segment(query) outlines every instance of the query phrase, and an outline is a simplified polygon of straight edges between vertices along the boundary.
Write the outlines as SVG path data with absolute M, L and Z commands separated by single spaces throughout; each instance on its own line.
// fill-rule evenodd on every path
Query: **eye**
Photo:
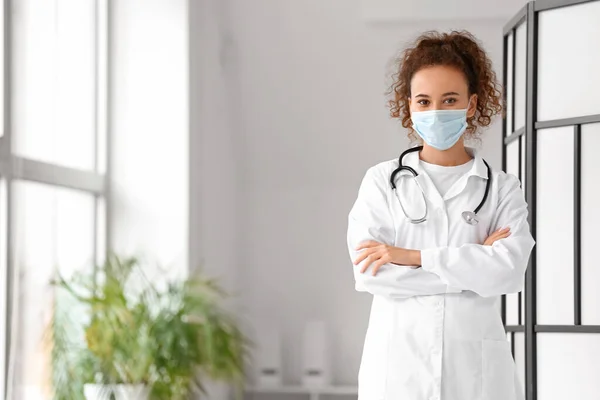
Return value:
M 447 104 L 454 104 L 458 101 L 457 100 L 456 98 L 448 98 L 444 100 L 444 103 Z
M 422 106 L 425 106 L 429 105 L 429 100 L 423 99 L 422 99 L 417 102 L 417 103 Z

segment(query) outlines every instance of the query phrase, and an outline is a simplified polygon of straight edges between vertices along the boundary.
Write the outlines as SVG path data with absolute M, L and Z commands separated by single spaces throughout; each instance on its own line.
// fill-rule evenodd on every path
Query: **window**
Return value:
M 89 170 L 94 168 L 96 100 L 95 96 L 97 55 L 95 43 L 96 22 L 95 0 L 20 0 L 14 3 L 11 59 L 12 63 L 12 141 L 15 154 L 42 161 Z
M 106 251 L 106 182 L 107 20 L 107 0 L 20 0 L 10 3 L 10 16 L 2 15 L 1 35 L 5 36 L 5 26 L 10 28 L 8 46 L 0 48 L 8 72 L 0 82 L 6 107 L 0 107 L 0 120 L 5 122 L 0 133 L 0 293 L 7 293 L 0 300 L 0 356 L 10 353 L 9 362 L 0 364 L 0 390 L 10 398 L 42 399 L 48 397 L 49 390 L 48 347 L 42 339 L 48 321 L 52 314 L 53 292 L 49 282 L 57 267 L 65 274 L 101 261 Z
M 95 196 L 89 193 L 19 180 L 12 183 L 12 192 L 14 208 L 13 221 L 11 234 L 14 239 L 14 260 L 15 270 L 14 289 L 17 296 L 12 305 L 13 316 L 11 323 L 13 332 L 19 332 L 13 339 L 13 393 L 12 398 L 32 399 L 49 398 L 48 387 L 50 369 L 48 368 L 49 344 L 43 338 L 52 314 L 53 290 L 48 284 L 53 276 L 55 266 L 59 267 L 62 274 L 69 275 L 72 271 L 89 266 L 94 259 L 95 248 Z

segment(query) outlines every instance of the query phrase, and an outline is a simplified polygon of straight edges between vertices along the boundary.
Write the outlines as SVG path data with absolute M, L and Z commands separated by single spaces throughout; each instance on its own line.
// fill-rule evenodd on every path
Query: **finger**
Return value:
M 499 238 L 498 234 L 495 233 L 491 235 L 484 241 L 484 245 L 491 245 Z
M 376 274 L 382 266 L 386 264 L 391 262 L 391 258 L 389 254 L 385 254 L 377 253 L 376 257 L 379 258 L 377 262 L 375 264 L 374 263 L 372 268 L 373 272 L 373 276 L 377 275 Z
M 373 257 L 370 256 L 366 258 L 362 267 L 361 268 L 361 273 L 364 273 L 369 267 L 373 262 L 374 261 Z
M 502 235 L 498 238 L 495 240 L 499 240 L 504 239 L 510 236 L 512 234 L 509 232 L 507 233 Z
M 508 233 L 510 232 L 510 228 L 503 228 L 493 233 L 490 237 L 495 238 L 502 237 Z
M 491 236 L 492 241 L 495 241 L 501 239 L 504 235 L 504 233 L 499 233 L 497 234 L 493 234 L 495 235 Z
M 507 232 L 504 228 L 495 231 L 491 234 L 487 237 L 491 239 L 497 237 L 506 233 Z
M 508 237 L 512 234 L 510 232 L 506 232 L 506 233 L 499 234 L 495 234 L 489 237 L 484 243 L 484 245 L 491 245 L 497 241 Z
M 354 260 L 354 265 L 356 265 L 360 264 L 363 260 L 369 256 L 374 253 L 375 250 L 373 249 L 368 249 L 364 251 L 356 258 L 355 262 Z
M 356 248 L 355 250 L 361 250 L 363 249 L 370 248 L 381 245 L 381 243 L 372 240 L 368 240 L 368 241 L 361 242 Z
M 508 237 L 510 234 L 510 232 L 508 231 L 497 235 L 495 239 L 496 240 L 502 239 Z
M 385 263 L 385 261 L 383 260 L 379 260 L 379 261 L 373 264 L 372 271 L 372 275 L 375 276 Z
M 489 245 L 491 245 L 497 238 L 497 236 L 493 235 L 491 236 L 489 236 L 484 242 L 484 244 Z

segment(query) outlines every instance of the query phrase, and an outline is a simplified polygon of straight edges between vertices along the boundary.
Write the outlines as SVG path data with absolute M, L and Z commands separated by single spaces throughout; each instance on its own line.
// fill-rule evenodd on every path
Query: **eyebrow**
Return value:
M 456 92 L 447 92 L 442 95 L 442 97 L 451 96 L 451 95 L 455 96 L 459 96 L 460 94 Z M 419 94 L 415 96 L 415 98 L 419 98 L 420 97 L 424 98 L 428 98 L 431 96 L 424 94 Z

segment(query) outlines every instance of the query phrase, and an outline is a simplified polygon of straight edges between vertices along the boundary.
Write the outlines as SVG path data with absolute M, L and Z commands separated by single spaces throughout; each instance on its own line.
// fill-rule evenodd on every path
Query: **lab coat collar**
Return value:
M 470 171 L 465 175 L 470 176 L 477 176 L 486 179 L 488 179 L 487 168 L 483 160 L 475 149 L 470 147 L 464 147 L 469 155 L 474 158 L 474 163 Z M 403 165 L 409 166 L 416 170 L 420 174 L 424 172 L 420 165 L 419 158 L 419 152 L 417 151 L 406 154 L 403 160 Z M 401 172 L 411 174 L 407 171 L 403 171 Z
M 466 147 L 466 151 L 474 158 L 474 164 L 471 170 L 468 175 L 471 176 L 475 175 L 484 179 L 488 180 L 488 171 L 483 159 L 474 148 Z
M 423 189 L 425 196 L 436 205 L 441 205 L 442 202 L 450 199 L 463 192 L 470 177 L 474 176 L 479 177 L 484 179 L 488 179 L 487 168 L 483 160 L 475 149 L 470 147 L 465 147 L 466 151 L 473 157 L 474 161 L 472 168 L 449 189 L 442 199 L 442 197 L 431 179 L 423 169 L 419 161 L 419 152 L 416 151 L 406 154 L 403 160 L 403 165 L 412 167 L 419 174 L 417 180 Z M 410 174 L 409 171 L 403 170 L 401 174 Z

